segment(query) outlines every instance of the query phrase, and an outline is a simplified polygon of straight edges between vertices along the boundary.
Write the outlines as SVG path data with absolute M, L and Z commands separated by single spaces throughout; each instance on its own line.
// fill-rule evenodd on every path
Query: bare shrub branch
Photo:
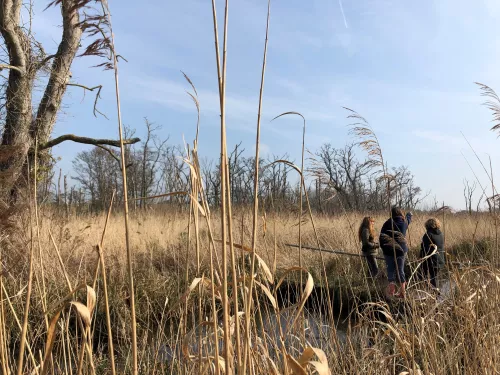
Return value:
M 93 145 L 97 146 L 102 145 L 106 145 L 116 147 L 120 147 L 120 141 L 116 140 L 104 139 L 100 139 L 85 137 L 78 136 L 71 134 L 66 134 L 53 139 L 45 143 L 40 145 L 39 148 L 41 150 L 47 149 L 55 146 L 65 141 L 72 141 L 78 143 Z M 126 139 L 122 140 L 124 144 L 134 144 L 140 142 L 140 138 L 136 138 Z

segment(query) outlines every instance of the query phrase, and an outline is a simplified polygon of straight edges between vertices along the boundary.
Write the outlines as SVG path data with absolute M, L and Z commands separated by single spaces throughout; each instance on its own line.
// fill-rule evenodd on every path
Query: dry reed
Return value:
M 11 373 L 15 361 L 17 373 L 64 373 L 69 374 L 140 373 L 291 374 L 457 374 L 495 373 L 500 359 L 498 349 L 500 318 L 497 312 L 500 280 L 496 213 L 447 214 L 443 203 L 448 265 L 441 273 L 442 292 L 439 296 L 418 278 L 419 240 L 409 250 L 411 273 L 406 300 L 393 302 L 382 297 L 383 283 L 368 282 L 360 257 L 342 255 L 359 253 L 359 242 L 352 228 L 366 213 L 341 212 L 338 216 L 314 215 L 309 200 L 304 163 L 306 120 L 299 112 L 286 112 L 276 117 L 295 114 L 303 119 L 301 167 L 286 160 L 276 160 L 299 172 L 298 223 L 296 211 L 272 213 L 273 231 L 267 230 L 269 216 L 259 209 L 259 166 L 261 123 L 271 4 L 268 0 L 266 31 L 258 106 L 252 207 L 232 207 L 226 136 L 226 84 L 229 1 L 225 1 L 222 59 L 220 53 L 215 0 L 212 5 L 221 120 L 220 209 L 212 215 L 201 178 L 198 150 L 200 119 L 200 103 L 194 83 L 183 73 L 195 93 L 189 93 L 197 109 L 196 135 L 192 147 L 187 147 L 184 159 L 190 170 L 189 192 L 168 192 L 155 197 L 189 194 L 189 210 L 153 205 L 150 211 L 129 213 L 116 53 L 107 2 L 102 2 L 109 27 L 112 65 L 114 70 L 124 196 L 123 216 L 111 214 L 112 196 L 107 215 L 59 217 L 61 213 L 46 205 L 38 207 L 34 180 L 34 223 L 29 216 L 25 236 L 31 239 L 28 266 L 10 261 L 0 246 L 0 368 L 3 374 Z M 363 117 L 351 110 L 349 117 L 356 121 L 351 130 L 387 183 L 387 198 L 390 205 L 391 179 L 376 134 Z M 415 212 L 412 233 L 422 232 L 428 212 Z M 235 243 L 235 217 L 242 217 L 240 243 Z M 387 218 L 388 213 L 371 213 L 379 227 Z M 286 245 L 298 235 L 298 254 Z M 40 262 L 34 262 L 35 226 Z M 309 251 L 314 246 L 342 252 Z M 496 195 L 490 163 L 491 193 Z M 39 293 L 30 293 L 33 277 Z M 47 252 L 53 247 L 58 262 Z M 250 246 L 245 245 L 245 237 L 250 238 Z M 308 212 L 304 216 L 303 198 Z M 126 254 L 121 248 L 125 238 Z M 18 317 L 23 310 L 23 323 Z

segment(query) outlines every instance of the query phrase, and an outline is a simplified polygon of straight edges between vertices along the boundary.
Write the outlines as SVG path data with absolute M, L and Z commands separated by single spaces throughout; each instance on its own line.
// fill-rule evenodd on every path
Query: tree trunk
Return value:
M 14 210 L 20 194 L 26 186 L 26 178 L 29 172 L 28 166 L 33 163 L 35 150 L 35 141 L 42 142 L 47 142 L 52 132 L 68 80 L 71 76 L 70 67 L 78 49 L 82 33 L 79 23 L 79 8 L 76 0 L 64 0 L 60 3 L 63 22 L 63 36 L 57 52 L 54 56 L 50 77 L 43 97 L 38 108 L 35 118 L 33 119 L 32 101 L 33 87 L 37 72 L 42 67 L 46 57 L 40 54 L 34 55 L 31 45 L 33 36 L 28 34 L 26 30 L 20 26 L 21 0 L 4 1 L 0 5 L 0 30 L 9 55 L 10 72 L 6 92 L 6 116 L 4 129 L 2 134 L 0 154 L 0 201 L 4 202 L 0 209 L 2 218 L 10 217 Z
M 71 66 L 80 46 L 83 30 L 90 30 L 89 35 L 96 35 L 94 28 L 101 30 L 99 20 L 102 16 L 93 14 L 87 15 L 80 21 L 80 13 L 92 0 L 54 0 L 50 4 L 60 6 L 62 18 L 62 38 L 55 55 L 46 56 L 40 44 L 35 39 L 30 29 L 26 29 L 21 18 L 22 0 L 0 0 L 0 30 L 9 58 L 9 64 L 1 64 L 0 69 L 9 69 L 9 78 L 4 92 L 6 117 L 0 143 L 0 226 L 4 226 L 24 200 L 20 199 L 27 186 L 26 177 L 30 177 L 30 168 L 37 157 L 40 173 L 45 174 L 50 167 L 50 148 L 62 142 L 70 140 L 75 142 L 97 145 L 113 155 L 112 151 L 101 145 L 119 146 L 119 142 L 112 140 L 102 140 L 72 135 L 66 135 L 50 140 L 51 136 L 64 95 L 71 76 Z M 38 72 L 52 60 L 49 78 L 42 99 L 36 107 L 36 116 L 33 107 L 33 87 Z M 99 56 L 104 54 L 96 45 L 106 45 L 107 35 L 98 34 L 99 40 L 94 41 L 83 54 Z M 128 144 L 139 142 L 138 137 L 124 142 Z M 76 85 L 86 89 L 84 85 Z
M 32 109 L 31 96 L 34 79 L 34 72 L 28 64 L 32 53 L 30 43 L 27 36 L 19 26 L 22 1 L 18 0 L 2 1 L 0 9 L 0 30 L 9 55 L 9 64 L 14 68 L 10 69 L 8 82 L 6 90 L 6 118 L 1 142 L 0 159 L 0 199 L 5 207 L 1 207 L 3 216 L 10 216 L 10 204 L 15 198 L 14 184 L 20 179 L 23 165 L 26 161 L 26 155 L 31 144 L 28 133 L 32 117 Z

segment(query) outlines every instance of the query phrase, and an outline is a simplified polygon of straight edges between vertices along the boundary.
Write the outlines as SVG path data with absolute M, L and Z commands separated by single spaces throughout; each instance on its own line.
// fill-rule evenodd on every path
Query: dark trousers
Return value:
M 421 266 L 423 280 L 424 279 L 430 278 L 430 282 L 433 287 L 437 287 L 437 276 L 439 268 L 438 261 L 438 256 L 436 255 L 432 255 L 424 260 Z
M 363 252 L 364 255 L 368 266 L 369 272 L 371 277 L 376 277 L 378 274 L 378 269 L 377 262 L 375 258 L 375 255 L 367 252 Z
M 397 281 L 400 283 L 406 282 L 404 269 L 405 259 L 405 255 L 401 256 L 397 256 L 395 260 L 394 255 L 384 255 L 385 260 L 387 268 L 387 274 L 389 282 L 393 282 Z

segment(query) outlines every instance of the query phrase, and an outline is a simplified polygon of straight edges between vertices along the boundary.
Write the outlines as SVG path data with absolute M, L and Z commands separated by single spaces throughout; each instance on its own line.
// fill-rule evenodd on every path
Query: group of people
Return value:
M 358 234 L 362 247 L 362 252 L 366 259 L 371 277 L 376 278 L 379 274 L 376 257 L 379 248 L 381 248 L 386 263 L 388 284 L 386 294 L 390 297 L 404 297 L 406 290 L 406 281 L 404 269 L 408 248 L 406 237 L 407 230 L 412 220 L 412 213 L 408 212 L 406 216 L 400 207 L 392 207 L 391 216 L 383 225 L 377 242 L 374 226 L 375 222 L 372 217 L 365 217 L 360 225 Z M 432 286 L 437 289 L 437 276 L 439 269 L 444 266 L 444 238 L 439 220 L 430 217 L 425 223 L 425 233 L 422 238 L 420 249 L 421 263 L 418 274 L 423 278 L 429 281 Z M 399 291 L 396 295 L 396 283 L 399 283 Z

